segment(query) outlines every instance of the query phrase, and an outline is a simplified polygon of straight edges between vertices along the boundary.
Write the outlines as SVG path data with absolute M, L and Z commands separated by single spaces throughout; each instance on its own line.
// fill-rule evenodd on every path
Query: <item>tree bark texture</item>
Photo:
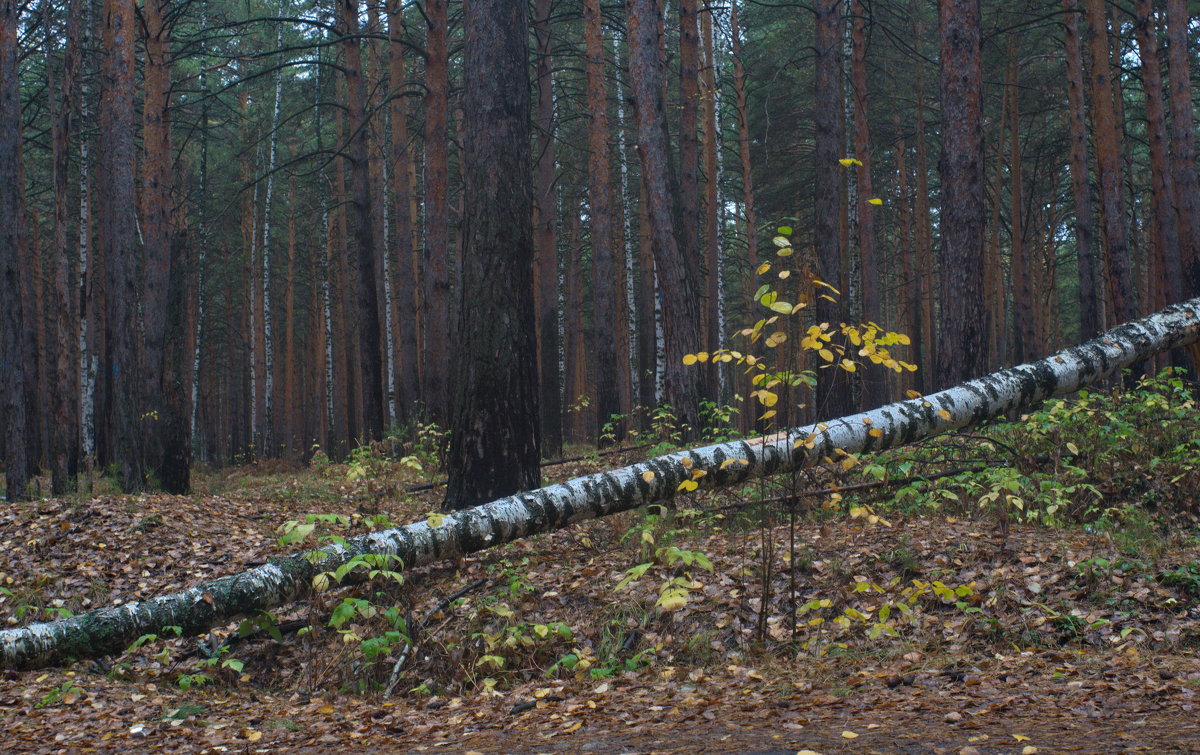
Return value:
M 1088 172 L 1088 137 L 1084 98 L 1084 86 L 1078 0 L 1064 0 L 1064 35 L 1063 40 L 1068 100 L 1068 126 L 1070 145 L 1069 165 L 1075 216 L 1076 246 L 1079 274 L 1079 301 L 1081 336 L 1088 339 L 1099 333 L 1103 326 L 1100 282 L 1102 277 Z
M 448 194 L 449 173 L 448 150 L 448 121 L 449 77 L 447 0 L 429 0 L 424 7 L 427 26 L 425 76 L 425 148 L 426 160 L 424 181 L 426 238 L 422 283 L 422 314 L 423 394 L 428 418 L 440 423 L 446 420 L 448 407 L 450 292 L 448 265 L 449 245 L 449 217 Z
M 1109 56 L 1108 34 L 1103 0 L 1085 0 L 1086 33 L 1091 56 L 1090 83 L 1093 131 L 1101 207 L 1102 226 L 1106 250 L 1105 258 L 1108 276 L 1108 294 L 1113 320 L 1119 323 L 1128 320 L 1134 312 L 1133 283 L 1131 272 L 1131 256 L 1121 184 L 1121 154 Z
M 839 228 L 840 218 L 840 177 L 838 163 L 841 156 L 844 104 L 842 62 L 843 26 L 840 0 L 820 0 L 815 4 L 814 135 L 813 229 L 818 278 L 844 293 L 846 288 L 841 278 L 842 250 Z M 816 393 L 816 409 L 818 417 L 837 416 L 849 411 L 851 398 L 847 376 L 842 370 L 830 369 L 821 372 Z M 836 327 L 847 320 L 844 302 L 818 298 L 817 303 L 817 318 Z
M 1183 271 L 1180 255 L 1180 240 L 1174 203 L 1173 178 L 1169 163 L 1163 83 L 1158 51 L 1158 34 L 1151 0 L 1136 0 L 1134 4 L 1135 27 L 1145 96 L 1146 118 L 1151 157 L 1150 184 L 1155 263 L 1150 268 L 1157 273 L 1151 281 L 1151 286 L 1157 295 L 1153 299 L 1156 309 L 1182 299 L 1182 279 Z
M 1171 149 L 1176 211 L 1178 216 L 1181 260 L 1185 273 L 1184 296 L 1192 296 L 1200 292 L 1200 180 L 1197 176 L 1193 103 L 1188 42 L 1189 21 L 1187 0 L 1167 0 L 1167 20 L 1169 95 L 1171 115 Z
M 542 453 L 554 457 L 562 454 L 563 432 L 559 334 L 558 330 L 557 203 L 555 129 L 555 106 L 553 84 L 554 39 L 550 17 L 553 9 L 551 0 L 536 0 L 534 30 L 537 47 L 536 79 L 537 101 L 535 119 L 536 141 L 535 195 L 534 204 L 535 283 L 541 418 Z
M 419 353 L 417 345 L 417 288 L 419 279 L 419 261 L 415 256 L 413 241 L 414 218 L 411 211 L 412 192 L 407 117 L 408 103 L 400 88 L 405 86 L 404 46 L 401 41 L 405 31 L 402 0 L 389 0 L 388 12 L 389 54 L 389 68 L 391 95 L 392 182 L 394 221 L 394 248 L 396 291 L 398 363 L 395 368 L 397 377 L 401 421 L 408 422 L 419 393 Z
M 466 212 L 461 276 L 462 294 L 457 331 L 445 508 L 460 509 L 540 485 L 540 445 L 533 280 L 532 191 L 530 104 L 526 40 L 527 4 L 500 0 L 472 0 L 465 7 L 464 182 Z
M 942 184 L 941 243 L 941 334 L 938 345 L 937 378 L 944 384 L 955 383 L 984 373 L 988 362 L 987 343 L 989 325 L 984 307 L 983 273 L 984 227 L 986 208 L 984 197 L 984 148 L 982 122 L 981 14 L 979 0 L 939 0 L 942 151 L 938 166 Z
M 663 101 L 664 66 L 659 54 L 659 20 L 663 16 L 660 0 L 626 0 L 629 49 L 629 68 L 638 127 L 638 148 L 643 174 L 643 184 L 655 269 L 662 290 L 661 303 L 663 314 L 665 347 L 664 382 L 665 398 L 687 433 L 696 433 L 699 427 L 697 409 L 700 396 L 700 376 L 698 371 L 687 369 L 681 361 L 684 355 L 699 346 L 702 319 L 697 280 L 698 260 L 685 258 L 684 249 L 677 241 L 671 198 L 677 196 L 670 158 Z
M 26 385 L 21 366 L 24 360 L 22 344 L 23 320 L 31 314 L 24 311 L 22 297 L 14 294 L 21 290 L 20 246 L 25 242 L 25 213 L 21 203 L 18 174 L 21 146 L 21 119 L 18 44 L 18 0 L 0 0 L 0 284 L 7 293 L 5 305 L 0 310 L 0 449 L 6 468 L 5 493 L 9 501 L 24 497 L 27 475 L 26 428 Z
M 618 321 L 615 216 L 612 199 L 611 169 L 605 76 L 605 61 L 600 0 L 585 0 L 583 9 L 586 65 L 586 96 L 590 118 L 588 128 L 588 210 L 592 258 L 592 287 L 593 321 L 598 332 L 610 333 L 608 337 L 595 337 L 591 351 L 594 374 L 596 418 L 596 436 L 602 446 L 606 444 L 604 426 L 611 421 L 615 422 L 613 441 L 624 436 L 623 421 L 612 419 L 621 413 L 616 331 L 619 327 Z
M 142 310 L 145 344 L 141 369 L 143 378 L 142 421 L 146 464 L 154 470 L 163 489 L 171 493 L 185 493 L 190 487 L 190 441 L 187 430 L 186 394 L 183 355 L 177 351 L 186 342 L 181 325 L 185 300 L 182 295 L 185 266 L 174 264 L 180 249 L 175 220 L 170 110 L 171 102 L 171 29 L 165 17 L 171 11 L 170 0 L 148 0 L 143 7 L 146 58 L 144 67 L 142 223 L 145 265 Z
M 851 454 L 877 452 L 1000 417 L 1014 417 L 1049 398 L 1073 393 L 1159 352 L 1200 340 L 1200 297 L 1111 330 L 1097 338 L 1032 363 L 1015 366 L 927 396 L 822 423 L 785 430 L 769 436 L 700 447 L 514 495 L 447 515 L 436 523 L 426 520 L 389 530 L 359 536 L 318 550 L 319 559 L 302 554 L 281 558 L 239 574 L 219 578 L 181 592 L 83 614 L 68 619 L 0 631 L 0 668 L 28 669 L 120 652 L 144 633 L 160 633 L 164 626 L 180 626 L 185 635 L 195 635 L 241 616 L 269 610 L 307 594 L 314 575 L 333 570 L 362 553 L 398 555 L 406 569 L 504 544 L 521 538 L 675 497 L 682 481 L 695 479 L 701 488 L 720 488 L 817 464 L 837 448 Z M 869 434 L 876 429 L 884 431 L 879 438 Z
M 136 198 L 133 175 L 137 164 L 134 143 L 135 136 L 134 39 L 136 32 L 133 4 L 119 0 L 105 0 L 103 7 L 103 46 L 106 52 L 101 70 L 101 91 L 99 113 L 99 192 L 106 200 L 98 205 L 100 248 L 105 278 L 105 352 L 103 374 L 107 440 L 107 459 L 118 466 L 119 483 L 124 491 L 141 490 L 146 482 L 142 448 L 142 413 L 138 311 L 142 281 L 139 274 L 140 251 L 136 232 Z
M 381 316 L 377 283 L 379 279 L 375 208 L 371 188 L 369 151 L 367 141 L 366 88 L 362 70 L 358 23 L 358 0 L 339 0 L 342 12 L 343 52 L 349 122 L 348 151 L 350 158 L 352 222 L 357 264 L 356 288 L 357 312 L 356 331 L 363 384 L 361 394 L 363 418 L 362 432 L 369 441 L 382 437 L 384 416 L 383 401 L 384 394 Z

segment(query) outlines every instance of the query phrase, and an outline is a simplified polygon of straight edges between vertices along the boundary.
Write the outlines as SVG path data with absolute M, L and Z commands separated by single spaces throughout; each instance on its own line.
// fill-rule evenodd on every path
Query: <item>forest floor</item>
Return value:
M 0 676 L 0 728 L 5 752 L 170 751 L 192 752 L 368 751 L 403 752 L 935 752 L 939 753 L 1200 752 L 1200 531 L 1190 516 L 1176 516 L 1170 527 L 1132 515 L 1108 528 L 1006 526 L 967 507 L 874 517 L 887 506 L 886 494 L 861 503 L 852 516 L 816 503 L 795 518 L 742 504 L 739 494 L 707 494 L 669 511 L 631 512 L 404 574 L 404 585 L 373 583 L 318 594 L 259 624 L 281 640 L 224 627 L 203 638 L 153 639 L 118 658 Z M 243 468 L 203 473 L 192 496 L 94 494 L 5 505 L 0 512 L 0 621 L 10 626 L 168 593 L 304 547 L 276 542 L 287 523 L 322 514 L 309 538 L 341 534 L 424 517 L 437 508 L 436 492 L 404 493 L 407 473 L 382 484 L 340 464 L 318 470 Z M 620 457 L 584 460 L 546 470 L 555 480 L 622 462 Z M 395 633 L 416 637 L 414 652 Z

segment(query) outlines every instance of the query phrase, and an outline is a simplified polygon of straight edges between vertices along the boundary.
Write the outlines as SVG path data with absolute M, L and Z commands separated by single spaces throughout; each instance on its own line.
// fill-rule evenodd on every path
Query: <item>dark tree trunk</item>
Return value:
M 1121 154 L 1111 75 L 1107 29 L 1103 0 L 1085 0 L 1088 44 L 1091 52 L 1090 84 L 1092 109 L 1093 138 L 1095 146 L 1108 277 L 1108 289 L 1113 322 L 1123 322 L 1132 318 L 1134 310 L 1130 252 L 1121 183 Z
M 53 415 L 51 445 L 51 487 L 54 494 L 64 494 L 71 485 L 78 459 L 78 400 L 79 396 L 78 331 L 78 301 L 72 288 L 73 251 L 68 242 L 68 163 L 73 114 L 82 2 L 70 0 L 67 13 L 67 42 L 63 60 L 61 81 L 55 82 L 49 51 L 53 42 L 51 27 L 47 22 L 47 92 L 51 99 L 52 127 L 52 175 L 54 199 L 53 238 L 53 304 L 51 308 L 52 329 L 54 336 L 54 368 Z
M 1013 354 L 1015 361 L 1022 362 L 1039 357 L 1035 324 L 1036 290 L 1033 284 L 1034 271 L 1031 245 L 1026 243 L 1024 209 L 1025 202 L 1021 147 L 1019 94 L 1020 90 L 1018 53 L 1014 44 L 1010 45 L 1005 97 L 1009 101 L 1008 111 L 1010 211 L 1011 275 L 1013 294 L 1012 312 L 1015 348 Z M 997 152 L 998 159 L 1003 151 L 1002 140 Z M 999 204 L 1001 198 L 997 196 L 992 199 Z M 999 174 L 999 159 L 995 170 Z
M 671 168 L 663 102 L 664 65 L 659 53 L 659 23 L 663 11 L 659 0 L 627 0 L 627 25 L 630 50 L 629 69 L 638 127 L 638 147 L 654 262 L 661 289 L 665 348 L 664 397 L 688 434 L 697 433 L 699 426 L 700 371 L 685 366 L 682 361 L 684 354 L 700 348 L 701 305 L 695 277 L 696 261 L 686 259 L 676 237 L 671 200 L 677 193 Z
M 982 121 L 981 21 L 979 0 L 939 0 L 942 153 L 938 164 L 942 187 L 941 237 L 942 333 L 939 344 L 936 381 L 941 385 L 954 384 L 984 374 L 988 364 L 987 341 L 989 325 L 983 303 L 983 248 L 986 205 L 983 192 L 984 152 Z
M 18 168 L 21 149 L 21 118 L 17 31 L 18 27 L 18 0 L 0 0 L 0 284 L 8 294 L 4 306 L 0 307 L 0 430 L 0 450 L 6 469 L 5 492 L 8 501 L 24 498 L 27 479 L 27 450 L 26 384 L 21 367 L 24 361 L 22 343 L 25 313 L 21 296 L 11 294 L 21 290 L 22 271 L 19 264 L 19 246 L 25 242 L 25 221 L 20 199 Z
M 721 175 L 720 158 L 720 132 L 717 109 L 716 57 L 714 48 L 713 7 L 708 7 L 700 17 L 700 31 L 703 60 L 701 71 L 702 129 L 702 163 L 704 178 L 704 187 L 702 207 L 703 251 L 706 273 L 706 301 L 705 324 L 708 337 L 705 342 L 710 350 L 725 346 L 724 320 L 724 280 L 722 266 L 720 221 L 721 211 L 718 181 Z M 713 366 L 715 380 L 711 397 L 719 404 L 724 404 L 728 399 L 727 375 L 729 366 L 717 364 Z
M 1079 34 L 1079 19 L 1078 0 L 1063 0 L 1065 12 L 1064 27 L 1064 45 L 1067 82 L 1071 181 L 1075 216 L 1076 244 L 1079 272 L 1080 338 L 1093 338 L 1103 327 L 1101 289 L 1102 277 L 1088 174 L 1088 140 L 1085 108 L 1081 42 Z
M 394 225 L 394 256 L 397 268 L 393 276 L 396 281 L 394 306 L 397 310 L 398 351 L 396 369 L 401 419 L 408 422 L 419 395 L 419 356 L 417 334 L 416 292 L 419 280 L 419 264 L 415 257 L 413 242 L 413 218 L 410 207 L 412 191 L 409 173 L 410 169 L 407 117 L 408 101 L 401 93 L 405 83 L 404 47 L 401 41 L 404 33 L 403 4 L 401 0 L 389 0 L 388 14 L 390 87 L 392 91 L 391 108 L 392 170 Z
M 841 273 L 843 253 L 840 232 L 840 178 L 838 161 L 841 157 L 844 103 L 842 61 L 842 17 L 840 0 L 818 0 L 815 6 L 814 131 L 813 233 L 818 277 L 841 292 L 847 291 Z M 816 395 L 816 414 L 818 419 L 843 414 L 850 410 L 851 396 L 845 371 L 837 369 L 827 369 L 820 372 Z M 839 298 L 838 302 L 822 298 L 817 299 L 817 319 L 836 328 L 847 319 L 844 301 Z
M 743 322 L 754 322 L 753 315 L 756 304 L 751 297 L 757 286 L 755 281 L 756 271 L 758 267 L 757 222 L 753 189 L 749 119 L 745 68 L 742 58 L 741 29 L 738 14 L 739 2 L 735 0 L 731 5 L 730 19 L 731 33 L 731 51 L 733 59 L 733 83 L 735 99 L 734 105 L 737 122 L 737 136 L 742 195 L 744 226 L 743 234 L 746 246 L 746 264 L 742 281 Z M 741 414 L 743 431 L 751 433 L 755 424 L 754 411 L 748 411 Z M 748 396 L 755 388 L 752 375 L 743 374 L 740 392 Z
M 451 417 L 446 509 L 460 509 L 540 486 L 540 445 L 533 282 L 532 191 L 526 3 L 503 0 L 470 0 L 465 9 L 464 181 L 466 217 L 462 265 L 462 304 L 457 325 L 454 394 Z
M 852 20 L 851 25 L 851 87 L 853 111 L 854 156 L 861 164 L 855 166 L 856 210 L 859 226 L 857 252 L 861 277 L 861 323 L 878 323 L 881 319 L 880 266 L 876 244 L 874 213 L 875 207 L 869 201 L 875 197 L 871 173 L 872 166 L 868 112 L 867 63 L 867 27 L 870 10 L 864 0 L 853 0 L 851 7 Z M 871 408 L 885 402 L 887 398 L 883 371 L 865 370 L 858 376 L 861 383 L 860 408 Z
M 678 223 L 676 237 L 681 257 L 693 270 L 700 271 L 702 263 L 699 175 L 700 165 L 699 116 L 699 49 L 697 12 L 699 4 L 697 0 L 678 0 L 679 18 L 679 186 L 676 216 Z M 701 371 L 701 391 L 710 398 L 714 393 L 711 383 L 716 374 L 714 370 L 705 369 Z M 699 339 L 690 348 L 696 350 L 715 347 L 706 336 L 707 329 L 703 320 L 698 324 Z M 697 295 L 704 296 L 706 288 L 695 274 Z M 708 302 L 704 302 L 700 312 L 706 311 Z M 715 276 L 715 270 L 706 272 Z
M 588 129 L 588 191 L 590 236 L 593 268 L 592 283 L 593 320 L 597 335 L 590 351 L 595 383 L 596 436 L 602 446 L 606 443 L 604 428 L 621 410 L 618 382 L 618 368 L 615 332 L 617 325 L 617 298 L 614 220 L 608 139 L 609 132 L 600 0 L 584 0 L 584 23 L 586 66 L 586 96 L 590 118 Z M 612 440 L 619 440 L 624 435 L 623 422 L 618 421 L 613 429 Z
M 1184 296 L 1193 296 L 1200 292 L 1200 180 L 1197 175 L 1193 105 L 1188 40 L 1189 17 L 1187 0 L 1167 0 L 1167 24 L 1171 125 L 1171 164 L 1173 173 L 1176 211 L 1178 216 L 1181 259 L 1185 272 Z
M 126 492 L 141 490 L 145 484 L 145 470 L 142 451 L 142 416 L 138 310 L 141 282 L 138 272 L 139 251 L 136 230 L 136 196 L 134 186 L 136 124 L 134 118 L 134 37 L 136 33 L 133 4 L 119 0 L 104 0 L 103 44 L 105 55 L 101 71 L 101 94 L 98 118 L 100 127 L 98 147 L 100 249 L 105 271 L 105 356 L 101 373 L 106 384 L 104 413 L 107 417 L 107 458 L 118 466 L 118 482 Z
M 184 343 L 183 324 L 185 268 L 177 258 L 182 247 L 175 233 L 170 112 L 171 101 L 171 31 L 164 19 L 171 0 L 148 0 L 143 7 L 146 58 L 144 66 L 142 224 L 145 264 L 142 312 L 145 343 L 141 371 L 143 380 L 142 429 L 146 464 L 155 472 L 165 492 L 186 493 L 189 487 L 190 440 L 188 436 L 184 364 L 178 349 Z
M 383 401 L 384 394 L 381 317 L 377 284 L 379 280 L 378 265 L 376 204 L 372 199 L 366 115 L 366 88 L 361 66 L 361 55 L 358 34 L 358 0 L 340 0 L 349 129 L 348 148 L 351 177 L 351 216 L 357 263 L 356 294 L 358 307 L 355 325 L 362 376 L 363 435 L 368 441 L 382 437 L 384 416 Z
M 449 82 L 447 38 L 448 34 L 447 0 L 428 0 L 425 7 L 427 26 L 425 81 L 427 92 L 425 100 L 425 143 L 426 161 L 424 182 L 425 204 L 425 255 L 422 282 L 422 312 L 423 394 L 428 417 L 438 422 L 445 422 L 448 417 L 450 288 L 448 269 L 449 242 L 448 175 L 448 114 Z
M 1151 209 L 1154 231 L 1151 235 L 1154 241 L 1156 275 L 1151 281 L 1151 288 L 1157 294 L 1152 300 L 1154 309 L 1180 301 L 1182 297 L 1182 267 L 1180 257 L 1180 241 L 1174 204 L 1172 174 L 1169 165 L 1163 82 L 1158 52 L 1158 36 L 1151 0 L 1134 0 L 1135 25 L 1145 97 L 1147 132 L 1150 144 L 1150 177 Z M 1172 356 L 1180 360 L 1179 366 L 1184 366 L 1185 355 L 1181 352 Z
M 551 0 L 537 0 L 534 27 L 537 44 L 536 86 L 537 90 L 535 199 L 534 203 L 535 283 L 541 418 L 540 423 L 543 454 L 553 457 L 561 455 L 563 440 L 563 429 L 558 320 L 558 300 L 555 111 L 553 87 L 553 59 L 554 53 L 553 30 L 550 19 L 553 9 Z

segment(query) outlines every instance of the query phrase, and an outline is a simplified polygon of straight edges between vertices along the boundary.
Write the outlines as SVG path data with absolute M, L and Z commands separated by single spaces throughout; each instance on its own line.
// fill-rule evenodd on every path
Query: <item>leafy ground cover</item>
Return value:
M 1166 378 L 1127 394 L 1097 393 L 1054 404 L 1017 422 L 866 459 L 836 458 L 811 474 L 740 490 L 703 494 L 516 543 L 462 560 L 405 572 L 390 564 L 374 564 L 375 578 L 197 638 L 175 638 L 169 626 L 117 659 L 0 677 L 0 705 L 6 750 L 46 751 L 183 749 L 190 751 L 354 750 L 480 752 L 1187 752 L 1196 750 L 1200 685 L 1200 530 L 1196 526 L 1198 439 L 1189 393 Z M 434 460 L 378 449 L 360 452 L 345 465 L 323 460 L 308 469 L 244 468 L 205 473 L 192 497 L 83 495 L 8 505 L 0 513 L 0 620 L 12 626 L 168 592 L 333 538 L 432 515 L 437 490 L 408 490 L 434 478 Z M 555 480 L 624 461 L 595 455 L 545 470 Z

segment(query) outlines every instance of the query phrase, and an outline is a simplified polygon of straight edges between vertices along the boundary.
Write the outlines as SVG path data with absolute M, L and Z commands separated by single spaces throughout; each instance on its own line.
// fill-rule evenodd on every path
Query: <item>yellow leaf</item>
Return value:
M 1022 755 L 1035 755 L 1038 751 L 1038 747 L 1029 745 L 1024 747 L 1022 751 Z
M 700 352 L 696 354 L 697 361 L 702 362 L 707 362 L 709 358 L 709 354 L 706 352 Z
M 769 271 L 771 267 L 771 263 L 767 262 L 763 262 L 757 269 L 757 274 L 761 275 Z
M 667 590 L 657 600 L 656 605 L 661 606 L 665 611 L 669 612 L 677 610 L 684 607 L 687 602 L 687 594 L 685 590 Z
M 707 471 L 702 469 L 693 469 L 691 473 L 692 479 L 698 479 L 702 477 L 707 475 Z
M 1079 453 L 1078 447 L 1072 442 L 1068 442 L 1066 445 L 1067 450 L 1074 455 L 1078 455 Z
M 582 722 L 577 721 L 563 728 L 564 733 L 571 733 L 581 728 Z
M 652 471 L 644 471 L 641 476 L 644 481 L 648 483 L 653 481 L 655 478 L 655 473 Z
M 1031 738 L 1028 736 L 1020 734 L 1012 734 L 1013 738 L 1018 742 L 1030 741 Z
M 843 358 L 840 365 L 845 371 L 852 373 L 856 371 L 857 367 L 856 363 L 851 360 L 847 358 Z
M 833 353 L 828 349 L 822 348 L 818 352 L 822 359 L 823 359 L 827 362 L 832 362 L 834 358 Z
M 911 389 L 906 392 L 907 398 L 914 399 L 919 398 L 923 395 L 919 392 Z
M 873 428 L 868 431 L 869 436 L 876 438 L 881 438 L 884 434 L 883 430 L 879 428 Z
M 869 204 L 879 206 L 883 204 L 883 200 L 880 198 L 872 198 L 867 200 Z
M 677 490 L 685 492 L 690 492 L 696 490 L 698 487 L 698 483 L 692 480 L 686 480 L 681 482 L 677 488 Z
M 764 406 L 769 408 L 775 406 L 778 400 L 778 395 L 773 392 L 766 389 L 758 391 L 758 401 Z
M 781 279 L 785 279 L 789 278 L 791 274 L 791 270 L 782 270 L 778 272 L 778 277 Z
M 759 420 L 766 420 L 776 416 L 778 410 L 771 409 L 759 416 Z
M 937 413 L 940 418 L 947 421 L 951 420 L 951 416 L 950 412 L 944 409 L 940 409 Z
M 856 506 L 851 508 L 849 513 L 852 518 L 859 518 L 866 515 L 869 511 L 864 507 L 860 506 Z
M 444 514 L 437 512 L 432 512 L 427 515 L 427 523 L 430 528 L 438 528 L 444 524 L 446 517 Z
M 822 755 L 818 752 L 813 750 L 805 749 L 797 752 L 796 755 Z
M 846 730 L 842 732 L 841 736 L 846 739 L 856 739 L 859 735 L 852 731 Z
M 860 160 L 853 158 L 843 158 L 839 159 L 839 163 L 844 167 L 849 167 L 853 165 L 862 166 L 863 164 Z
M 682 359 L 683 365 L 691 365 L 695 364 L 699 360 L 695 354 L 686 354 Z

